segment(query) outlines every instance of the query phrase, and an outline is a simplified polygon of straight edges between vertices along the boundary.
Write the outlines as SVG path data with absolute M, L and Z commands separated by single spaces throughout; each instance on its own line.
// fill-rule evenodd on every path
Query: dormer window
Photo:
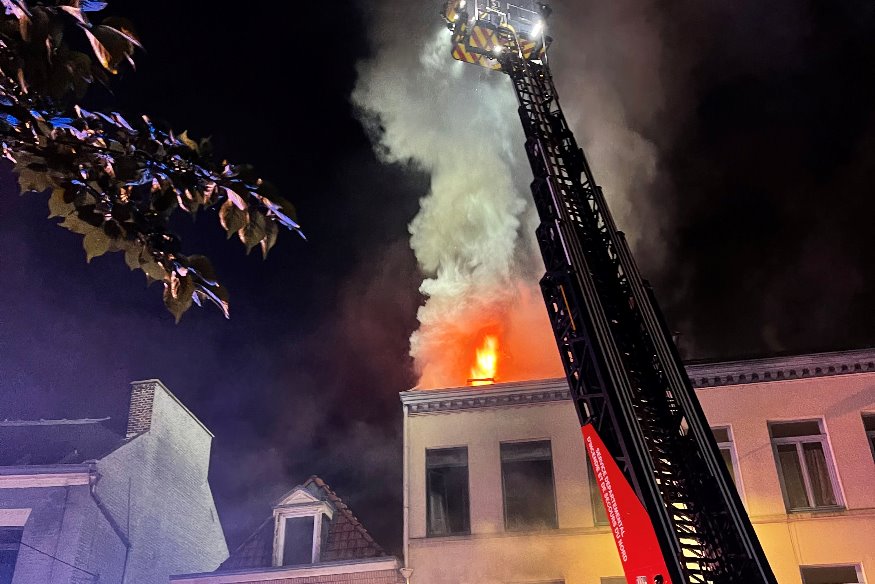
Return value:
M 303 488 L 299 488 L 286 495 L 274 508 L 275 525 L 274 536 L 274 566 L 292 566 L 312 564 L 320 562 L 321 550 L 328 532 L 328 526 L 333 516 L 334 510 L 330 504 L 319 499 Z

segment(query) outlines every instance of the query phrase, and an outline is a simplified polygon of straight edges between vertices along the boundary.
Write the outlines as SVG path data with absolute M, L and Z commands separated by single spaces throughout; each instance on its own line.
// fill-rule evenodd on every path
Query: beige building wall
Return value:
M 413 569 L 411 584 L 507 584 L 563 581 L 567 584 L 600 584 L 600 578 L 623 575 L 609 528 L 594 526 L 581 431 L 563 379 L 445 390 L 415 390 L 401 394 L 405 415 L 405 552 L 408 566 Z M 862 566 L 862 582 L 875 583 L 875 464 L 860 413 L 875 412 L 875 350 L 693 366 L 687 368 L 711 425 L 731 427 L 741 494 L 780 584 L 801 584 L 800 566 L 853 564 Z M 837 487 L 843 508 L 826 512 L 786 512 L 768 425 L 771 421 L 822 419 L 837 473 Z M 552 446 L 558 529 L 522 533 L 505 531 L 499 446 L 501 442 L 550 439 Z M 468 446 L 471 535 L 426 537 L 425 449 Z

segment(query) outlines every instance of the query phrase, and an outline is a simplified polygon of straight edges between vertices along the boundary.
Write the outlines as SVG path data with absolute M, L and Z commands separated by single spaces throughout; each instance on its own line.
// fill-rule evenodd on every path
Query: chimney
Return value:
M 154 398 L 156 386 L 159 382 L 156 380 L 146 380 L 144 381 L 136 381 L 131 383 L 131 396 L 126 434 L 126 438 L 130 438 L 150 430 L 152 419 Z

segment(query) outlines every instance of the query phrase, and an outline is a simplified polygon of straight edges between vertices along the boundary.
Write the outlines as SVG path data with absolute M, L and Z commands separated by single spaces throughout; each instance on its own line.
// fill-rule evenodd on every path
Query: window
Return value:
M 0 584 L 11 584 L 13 579 L 23 528 L 19 527 L 0 527 Z
M 442 536 L 458 534 L 470 533 L 469 505 L 468 465 L 467 447 L 430 450 L 426 450 L 427 514 L 427 536 Z
M 800 511 L 824 508 L 833 508 L 840 505 L 836 489 L 836 475 L 831 463 L 827 441 L 820 420 L 772 423 L 769 426 L 787 511 Z
M 520 443 L 502 443 L 500 449 L 504 503 L 505 527 L 509 530 L 525 530 L 558 528 L 558 524 L 555 503 L 551 445 L 549 441 L 539 441 Z
M 873 454 L 873 459 L 875 459 L 875 414 L 866 413 L 862 415 L 863 422 L 869 444 Z
M 283 544 L 283 558 L 282 565 L 286 566 L 308 564 L 313 562 L 313 540 L 314 520 L 313 516 L 285 517 L 285 532 Z
M 721 455 L 732 478 L 733 482 L 737 484 L 735 455 L 731 431 L 729 427 L 718 427 L 711 429 L 717 443 Z
M 851 565 L 852 566 L 800 567 L 803 584 L 853 584 L 862 582 L 859 567 Z
M 587 475 L 592 509 L 593 513 L 593 521 L 595 526 L 605 526 L 609 525 L 609 518 L 603 502 L 602 496 L 589 460 L 589 454 L 587 451 L 586 456 Z

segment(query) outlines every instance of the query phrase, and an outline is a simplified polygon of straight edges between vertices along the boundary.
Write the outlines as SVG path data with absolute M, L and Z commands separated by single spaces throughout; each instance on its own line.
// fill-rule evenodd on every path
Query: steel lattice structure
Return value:
M 450 0 L 445 15 L 453 33 L 453 57 L 506 73 L 511 80 L 519 103 L 518 113 L 526 136 L 526 151 L 534 176 L 531 189 L 540 219 L 537 237 L 547 271 L 540 284 L 575 405 L 582 425 L 592 423 L 648 513 L 673 584 L 777 584 L 714 439 L 649 284 L 641 276 L 622 232 L 617 229 L 582 149 L 578 146 L 562 111 L 546 59 L 547 36 L 536 39 L 542 20 L 530 20 L 528 35 L 520 31 L 526 24 L 512 23 L 511 5 L 493 0 L 474 2 L 470 19 L 463 0 Z M 542 5 L 531 10 L 545 19 L 548 9 Z

